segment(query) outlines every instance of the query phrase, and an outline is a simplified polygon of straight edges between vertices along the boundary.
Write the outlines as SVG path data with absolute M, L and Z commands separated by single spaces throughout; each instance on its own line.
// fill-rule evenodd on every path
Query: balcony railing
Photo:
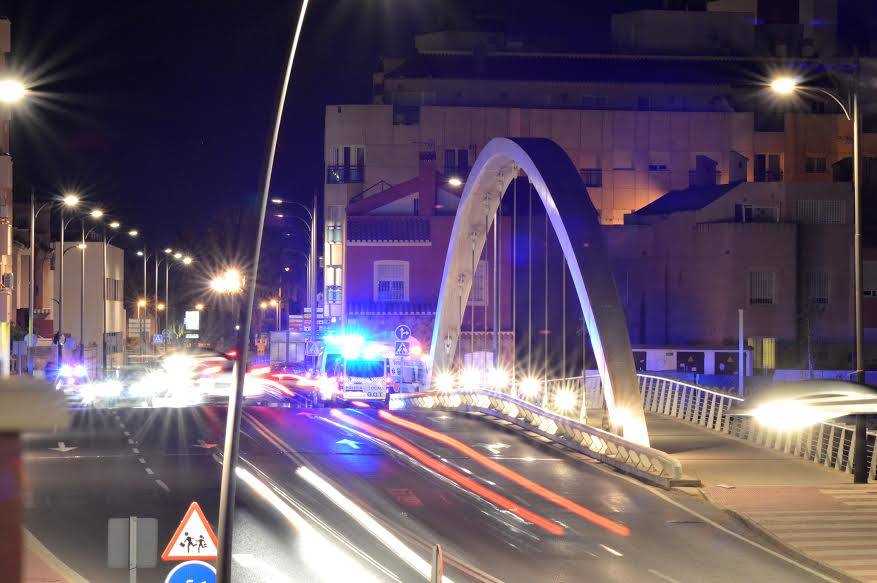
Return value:
M 351 166 L 339 165 L 329 165 L 327 168 L 327 174 L 326 183 L 331 184 L 360 183 L 364 182 L 364 165 Z
M 755 172 L 754 178 L 755 182 L 783 182 L 783 170 L 766 170 L 766 171 Z

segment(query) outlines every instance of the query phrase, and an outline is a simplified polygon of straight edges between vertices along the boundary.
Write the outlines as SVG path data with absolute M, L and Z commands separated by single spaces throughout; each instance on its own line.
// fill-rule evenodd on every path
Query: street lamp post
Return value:
M 245 372 L 249 341 L 265 218 L 271 184 L 271 180 L 284 107 L 293 65 L 309 0 L 303 0 L 286 64 L 283 83 L 280 88 L 273 127 L 270 136 L 264 175 L 260 196 L 259 213 L 253 255 L 251 278 L 246 282 L 247 294 L 245 304 L 241 310 L 243 324 L 238 336 L 238 365 L 236 369 L 234 392 L 229 399 L 223 456 L 218 524 L 219 539 L 217 565 L 218 569 L 217 578 L 218 583 L 230 583 L 232 579 L 231 571 L 237 460 L 239 453 L 239 439 Z
M 857 79 L 848 96 L 849 108 L 833 93 L 820 87 L 800 85 L 797 79 L 790 77 L 782 77 L 772 80 L 770 87 L 778 95 L 789 95 L 799 91 L 810 91 L 822 94 L 832 99 L 842 110 L 847 120 L 851 121 L 853 148 L 852 158 L 853 170 L 854 220 L 854 276 L 855 368 L 856 382 L 861 385 L 865 383 L 863 310 L 862 241 L 860 175 L 860 133 Z M 856 413 L 853 446 L 853 461 L 854 483 L 868 483 L 869 465 L 866 451 L 867 439 L 866 415 Z

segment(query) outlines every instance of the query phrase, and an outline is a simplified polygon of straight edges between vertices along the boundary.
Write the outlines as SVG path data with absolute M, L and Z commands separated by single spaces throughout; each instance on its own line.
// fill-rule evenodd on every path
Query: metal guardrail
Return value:
M 825 422 L 798 430 L 777 430 L 762 426 L 749 415 L 734 415 L 733 405 L 745 401 L 741 397 L 728 393 L 695 385 L 674 379 L 654 375 L 638 374 L 645 411 L 673 417 L 730 435 L 755 445 L 798 457 L 834 470 L 852 473 L 854 426 L 845 424 Z M 870 461 L 869 476 L 874 480 L 877 469 L 877 432 L 869 431 L 867 439 L 868 457 Z
M 682 464 L 675 458 L 667 453 L 631 442 L 601 429 L 587 425 L 573 418 L 549 411 L 534 402 L 503 393 L 484 389 L 456 389 L 458 390 L 402 394 L 394 395 L 394 402 L 405 407 L 475 412 L 501 419 L 592 457 L 628 473 L 636 475 L 647 481 L 666 487 L 682 479 Z M 582 399 L 583 391 L 578 392 Z

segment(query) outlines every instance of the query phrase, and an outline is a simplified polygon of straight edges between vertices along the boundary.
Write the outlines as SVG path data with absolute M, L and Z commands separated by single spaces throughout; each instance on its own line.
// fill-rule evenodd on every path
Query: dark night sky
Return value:
M 163 245 L 203 234 L 206 224 L 218 211 L 252 203 L 262 171 L 265 143 L 285 55 L 299 7 L 297 0 L 186 0 L 143 2 L 123 1 L 25 0 L 0 6 L 13 23 L 13 65 L 29 76 L 40 98 L 15 116 L 13 149 L 17 193 L 27 192 L 32 184 L 47 192 L 74 187 L 118 214 L 122 221 L 142 227 L 152 245 Z M 524 21 L 528 30 L 565 33 L 578 45 L 599 42 L 590 30 L 604 29 L 608 23 L 604 10 L 600 22 L 581 18 L 575 30 L 562 30 L 570 21 L 545 15 L 523 19 L 514 2 L 425 0 L 313 0 L 306 20 L 285 117 L 272 193 L 306 200 L 322 182 L 323 109 L 326 104 L 368 102 L 371 92 L 371 76 L 383 54 L 404 54 L 412 50 L 414 33 L 466 22 L 474 13 L 509 17 L 511 26 Z M 567 12 L 562 2 L 553 3 L 554 14 Z

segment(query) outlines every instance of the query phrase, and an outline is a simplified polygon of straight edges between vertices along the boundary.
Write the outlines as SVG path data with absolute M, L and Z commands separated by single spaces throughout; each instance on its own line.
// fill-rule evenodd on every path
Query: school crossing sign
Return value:
M 217 554 L 218 540 L 197 502 L 192 502 L 179 525 L 161 556 L 162 560 L 169 561 L 216 560 Z

